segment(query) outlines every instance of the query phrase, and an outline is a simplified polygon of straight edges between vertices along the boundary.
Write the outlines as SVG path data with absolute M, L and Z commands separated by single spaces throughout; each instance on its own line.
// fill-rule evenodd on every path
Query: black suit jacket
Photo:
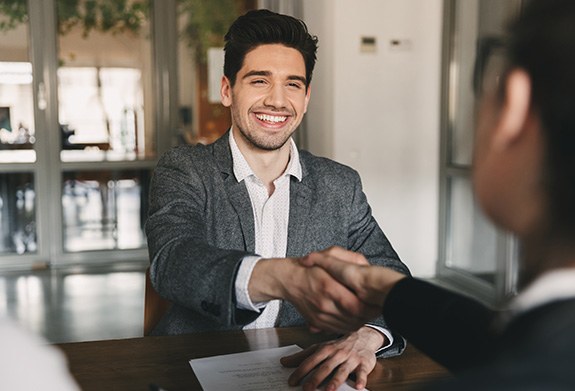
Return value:
M 427 390 L 575 390 L 575 298 L 551 302 L 518 315 L 502 328 L 498 327 L 498 314 L 473 300 L 416 279 L 404 279 L 394 287 L 388 296 L 384 310 L 384 315 L 393 330 L 400 333 L 411 343 L 455 373 L 455 378 L 429 385 Z

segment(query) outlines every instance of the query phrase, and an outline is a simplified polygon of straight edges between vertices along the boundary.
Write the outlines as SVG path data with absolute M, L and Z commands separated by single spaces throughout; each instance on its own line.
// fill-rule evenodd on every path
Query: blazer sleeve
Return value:
M 207 194 L 213 192 L 214 181 L 208 183 L 207 177 L 218 177 L 222 173 L 215 171 L 205 173 L 209 166 L 208 160 L 198 169 L 198 152 L 187 147 L 174 149 L 163 155 L 156 168 L 151 183 L 149 216 L 145 226 L 151 263 L 150 272 L 151 282 L 158 293 L 164 298 L 201 316 L 205 317 L 205 321 L 225 326 L 232 326 L 251 321 L 256 315 L 235 308 L 234 287 L 235 275 L 241 259 L 249 252 L 213 246 L 208 239 L 208 223 L 206 219 L 206 209 L 214 209 L 209 203 L 214 201 Z
M 409 269 L 401 260 L 375 219 L 372 214 L 371 208 L 363 191 L 361 181 L 359 175 L 354 171 L 353 179 L 354 187 L 353 196 L 349 214 L 350 218 L 349 226 L 348 249 L 363 254 L 371 264 L 388 267 L 409 276 L 411 275 Z M 395 356 L 402 353 L 406 346 L 406 342 L 402 336 L 389 327 L 385 320 L 383 316 L 374 320 L 372 324 L 390 329 L 394 338 L 394 343 L 386 349 L 378 353 L 378 357 L 388 357 Z
M 485 360 L 493 346 L 496 335 L 493 331 L 492 326 L 496 313 L 473 299 L 454 293 L 442 288 L 414 278 L 408 278 L 400 281 L 392 288 L 386 299 L 383 312 L 392 329 L 402 334 L 410 343 L 453 372 L 457 372 L 472 367 Z

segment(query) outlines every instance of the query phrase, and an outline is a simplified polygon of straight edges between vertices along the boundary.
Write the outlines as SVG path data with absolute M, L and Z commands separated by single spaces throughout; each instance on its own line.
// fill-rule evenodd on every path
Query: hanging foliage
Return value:
M 189 47 L 195 49 L 197 60 L 202 62 L 205 61 L 207 49 L 211 47 L 219 47 L 223 46 L 224 42 L 223 38 L 229 27 L 238 16 L 240 12 L 240 2 L 236 0 L 179 0 L 178 5 L 178 12 L 181 18 L 184 18 L 184 25 L 181 32 L 182 37 Z
M 28 16 L 26 2 L 25 0 L 0 0 L 0 31 L 6 31 L 11 30 L 15 28 L 20 24 L 26 21 Z
M 147 20 L 149 13 L 149 1 L 145 0 L 56 0 L 59 26 L 59 33 L 63 35 L 76 27 L 81 27 L 85 38 L 92 31 L 96 31 L 115 34 L 129 31 L 137 33 Z M 0 31 L 7 31 L 13 29 L 28 19 L 26 0 L 0 0 Z

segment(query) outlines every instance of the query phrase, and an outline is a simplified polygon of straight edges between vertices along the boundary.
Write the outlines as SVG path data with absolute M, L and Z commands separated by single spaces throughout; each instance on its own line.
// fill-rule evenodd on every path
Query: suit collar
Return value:
M 512 313 L 517 314 L 545 304 L 549 302 L 560 300 L 575 298 L 575 268 L 563 268 L 549 271 L 538 278 L 515 298 L 511 301 L 510 308 Z
M 228 139 L 229 135 L 229 129 L 227 132 L 212 144 L 213 154 L 215 158 L 220 170 L 224 176 L 224 180 L 228 177 L 233 175 L 233 163 L 231 151 L 229 145 Z

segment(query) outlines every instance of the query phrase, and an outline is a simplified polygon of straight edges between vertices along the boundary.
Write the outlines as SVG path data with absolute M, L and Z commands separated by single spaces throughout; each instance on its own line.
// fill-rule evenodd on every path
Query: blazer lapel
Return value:
M 312 202 L 313 192 L 311 188 L 306 185 L 305 176 L 301 183 L 293 177 L 290 184 L 290 206 L 288 228 L 288 240 L 286 254 L 287 257 L 295 257 L 303 255 L 307 226 Z
M 298 257 L 304 255 L 306 251 L 305 244 L 307 227 L 309 219 L 314 191 L 311 179 L 306 177 L 306 172 L 304 162 L 302 159 L 302 173 L 303 177 L 301 182 L 292 176 L 290 186 L 290 206 L 288 228 L 288 240 L 286 254 L 287 257 Z M 306 324 L 290 302 L 282 301 L 275 326 L 280 327 L 301 325 Z
M 238 183 L 233 173 L 233 165 L 230 147 L 229 146 L 229 131 L 213 144 L 214 152 L 214 156 L 221 170 L 223 183 L 231 204 L 236 213 L 237 213 L 244 241 L 246 251 L 255 252 L 255 238 L 253 213 L 248 192 L 243 182 Z
M 224 181 L 229 198 L 231 204 L 238 216 L 244 240 L 246 250 L 253 253 L 255 250 L 255 238 L 253 213 L 248 193 L 244 183 L 238 183 L 233 175 Z

